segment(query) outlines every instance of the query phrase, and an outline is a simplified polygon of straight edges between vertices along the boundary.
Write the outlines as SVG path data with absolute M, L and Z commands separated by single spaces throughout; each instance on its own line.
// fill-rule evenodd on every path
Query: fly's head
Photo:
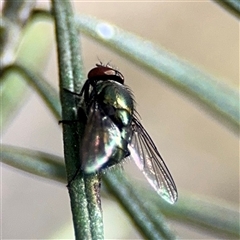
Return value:
M 110 82 L 114 82 L 117 84 L 124 85 L 124 76 L 120 72 L 109 65 L 103 65 L 101 62 L 100 64 L 96 64 L 96 67 L 92 68 L 89 72 L 88 74 L 88 78 L 84 85 L 80 94 L 81 95 L 83 96 L 83 105 L 85 105 L 85 109 L 88 111 L 87 109 L 89 109 L 94 101 L 97 101 L 98 96 L 99 98 L 99 93 L 101 92 L 101 88 L 103 87 Z
M 108 65 L 104 66 L 99 64 L 96 64 L 96 67 L 90 70 L 88 74 L 88 80 L 91 82 L 95 82 L 99 80 L 103 80 L 101 81 L 107 80 L 111 80 L 121 83 L 119 84 L 124 84 L 124 76 L 117 70 L 113 68 Z

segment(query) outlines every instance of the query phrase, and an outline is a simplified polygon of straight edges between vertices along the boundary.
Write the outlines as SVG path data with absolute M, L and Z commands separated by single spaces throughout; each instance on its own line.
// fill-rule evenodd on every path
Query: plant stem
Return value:
M 67 175 L 69 184 L 68 185 L 76 239 L 103 239 L 103 224 L 101 207 L 99 194 L 99 190 L 95 190 L 99 187 L 99 180 L 97 175 L 91 176 L 83 176 L 83 174 L 79 174 L 75 177 L 76 173 L 80 166 L 79 152 L 80 150 L 80 140 L 83 134 L 84 125 L 80 122 L 77 124 L 63 124 L 64 152 Z M 74 19 L 70 3 L 68 1 L 52 0 L 53 13 L 55 20 L 58 52 L 58 56 L 60 79 L 60 95 L 62 107 L 62 119 L 65 120 L 72 121 L 76 120 L 76 116 L 73 110 L 76 109 L 75 102 L 75 96 L 64 90 L 67 89 L 74 92 L 79 90 L 82 84 L 81 80 L 83 80 L 81 58 L 77 33 L 75 26 Z
M 122 171 L 117 171 L 117 169 L 113 169 L 112 171 L 109 171 L 104 174 L 104 183 L 106 184 L 107 188 L 117 199 L 119 203 L 130 217 L 135 223 L 139 230 L 146 239 L 167 239 L 171 240 L 176 239 L 175 235 L 170 229 L 167 224 L 165 219 L 159 210 L 156 216 L 156 209 L 151 210 L 149 207 L 147 209 L 146 205 L 147 199 L 142 197 L 129 181 L 126 178 Z
M 7 65 L 13 62 L 15 58 L 15 52 L 20 42 L 21 36 L 21 32 L 29 17 L 35 5 L 36 1 L 34 0 L 30 1 L 22 0 L 14 1 L 16 0 L 9 0 L 4 2 L 2 13 L 3 18 L 1 20 L 0 33 L 1 31 L 0 42 L 0 50 L 1 64 L 0 69 Z M 2 5 L 2 0 L 1 3 Z
M 15 64 L 9 65 L 3 69 L 2 74 L 4 75 L 8 73 L 15 74 L 13 73 L 19 74 L 26 83 L 32 87 L 35 88 L 36 92 L 41 96 L 45 103 L 49 108 L 52 112 L 55 118 L 59 120 L 61 116 L 61 113 L 59 100 L 57 97 L 57 93 L 53 87 L 38 74 L 30 69 L 25 67 L 24 65 L 19 62 L 18 63 L 16 62 Z M 11 103 L 11 100 L 10 103 L 6 101 L 4 107 L 8 108 Z M 0 79 L 0 83 L 1 81 L 3 79 Z
M 239 0 L 212 0 L 214 1 L 218 4 L 222 6 L 225 9 L 236 16 L 239 20 L 240 16 L 240 4 Z

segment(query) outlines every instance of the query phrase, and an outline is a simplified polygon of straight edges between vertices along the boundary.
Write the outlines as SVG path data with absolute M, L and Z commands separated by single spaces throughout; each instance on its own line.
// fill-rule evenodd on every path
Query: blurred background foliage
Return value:
M 92 68 L 99 58 L 104 64 L 110 61 L 125 75 L 126 83 L 134 92 L 137 103 L 137 108 L 143 123 L 159 148 L 176 182 L 179 193 L 179 200 L 192 205 L 184 198 L 185 192 L 190 196 L 195 195 L 223 207 L 220 211 L 227 216 L 230 212 L 225 213 L 224 206 L 231 206 L 235 214 L 239 204 L 239 160 L 238 137 L 215 118 L 206 114 L 205 109 L 166 84 L 155 81 L 156 77 L 92 40 L 83 36 L 81 42 L 86 71 Z M 239 77 L 239 40 L 238 19 L 213 2 L 153 2 L 149 3 L 111 2 L 73 2 L 74 11 L 103 19 L 153 42 L 214 76 L 227 85 L 237 89 Z M 73 234 L 69 201 L 65 185 L 44 180 L 19 171 L 2 164 L 1 178 L 2 196 L 2 227 L 3 239 L 16 238 L 72 238 Z M 62 139 L 61 132 L 56 120 L 33 88 L 28 88 L 29 82 L 17 69 L 10 69 L 1 78 L 1 99 L 8 104 L 3 104 L 1 115 L 2 120 L 1 129 L 3 143 L 50 153 L 62 157 Z M 13 19 L 15 42 L 7 41 L 6 49 L 1 49 L 3 55 L 8 49 L 17 48 L 8 57 L 1 55 L 1 66 L 7 65 L 14 59 L 34 72 L 40 73 L 54 89 L 58 89 L 58 75 L 54 31 L 52 21 L 42 18 L 35 19 L 25 25 L 25 18 Z M 113 199 L 103 190 L 103 210 L 106 239 L 135 239 L 141 236 Z M 169 222 L 175 234 L 184 239 L 211 238 L 236 238 L 236 236 L 214 231 L 207 231 L 196 224 L 187 225 L 171 215 Z M 134 176 L 134 180 L 144 181 L 143 177 L 132 163 L 128 162 L 123 164 L 128 176 Z M 49 9 L 49 5 L 38 1 L 36 7 Z M 1 29 L 1 40 L 4 35 L 3 29 L 10 28 L 3 25 Z M 31 11 L 33 5 L 29 4 L 26 8 Z M 168 208 L 162 204 L 163 211 Z

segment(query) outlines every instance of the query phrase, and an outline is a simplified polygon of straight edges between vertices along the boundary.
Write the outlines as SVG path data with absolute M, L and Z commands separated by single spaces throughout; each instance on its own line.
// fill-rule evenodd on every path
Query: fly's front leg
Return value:
M 73 110 L 75 118 L 75 120 L 66 120 L 68 119 L 59 120 L 58 122 L 59 126 L 61 124 L 68 124 L 69 125 L 79 122 L 79 119 L 77 118 L 78 112 L 77 114 L 77 110 L 74 106 Z

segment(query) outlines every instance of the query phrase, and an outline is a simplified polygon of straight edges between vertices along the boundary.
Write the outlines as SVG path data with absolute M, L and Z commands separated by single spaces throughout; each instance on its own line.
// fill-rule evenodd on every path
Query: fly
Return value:
M 91 174 L 118 164 L 125 158 L 129 157 L 133 159 L 136 164 L 143 173 L 148 181 L 156 191 L 163 199 L 172 204 L 177 201 L 177 190 L 173 179 L 157 148 L 149 135 L 140 122 L 136 114 L 134 97 L 130 89 L 124 83 L 124 76 L 118 71 L 108 65 L 104 66 L 96 63 L 96 67 L 90 70 L 88 74 L 88 78 L 85 83 L 80 93 L 81 99 L 81 108 L 84 109 L 87 119 L 82 142 L 81 161 L 81 170 L 87 174 Z

